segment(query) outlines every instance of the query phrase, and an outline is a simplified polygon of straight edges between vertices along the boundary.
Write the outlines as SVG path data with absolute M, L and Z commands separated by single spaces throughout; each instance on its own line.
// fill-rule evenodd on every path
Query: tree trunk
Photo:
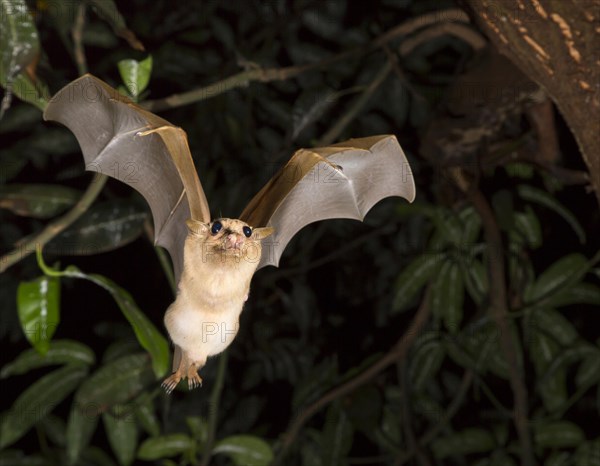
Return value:
M 508 57 L 531 79 L 541 85 L 555 103 L 569 126 L 578 144 L 590 174 L 591 186 L 600 205 L 600 0 L 465 0 L 473 17 L 481 29 L 492 41 L 501 53 Z

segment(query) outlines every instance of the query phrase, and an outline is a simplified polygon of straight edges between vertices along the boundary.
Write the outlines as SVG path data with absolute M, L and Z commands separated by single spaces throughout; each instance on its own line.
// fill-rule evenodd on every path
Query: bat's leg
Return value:
M 204 366 L 206 362 L 206 358 L 202 361 L 197 361 L 190 364 L 187 371 L 188 385 L 189 389 L 191 390 L 199 386 L 202 386 L 202 379 L 198 373 L 199 370 Z
M 180 347 L 176 345 L 174 345 L 174 351 L 172 368 L 172 372 L 176 372 L 181 362 L 182 356 L 182 352 Z
M 177 346 L 175 345 L 173 370 L 174 370 L 173 374 L 167 378 L 163 381 L 162 386 L 169 395 L 173 391 L 180 381 L 180 380 L 186 376 L 186 371 L 188 364 L 188 359 L 185 353 Z

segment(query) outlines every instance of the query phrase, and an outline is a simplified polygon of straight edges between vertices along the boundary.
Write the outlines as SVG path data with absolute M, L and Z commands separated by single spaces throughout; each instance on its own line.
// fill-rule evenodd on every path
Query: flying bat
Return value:
M 140 192 L 149 204 L 152 212 L 156 244 L 167 249 L 171 257 L 178 286 L 176 299 L 165 312 L 165 324 L 174 346 L 173 373 L 162 383 L 168 394 L 186 377 L 190 390 L 203 382 L 198 373 L 208 358 L 221 352 L 232 342 L 237 333 L 239 317 L 249 292 L 251 278 L 257 270 L 266 265 L 278 265 L 281 254 L 290 240 L 301 228 L 316 221 L 335 218 L 363 219 L 374 204 L 385 197 L 398 196 L 412 202 L 415 196 L 414 180 L 407 160 L 395 136 L 383 135 L 354 139 L 326 147 L 298 150 L 255 196 L 237 218 L 211 218 L 208 204 L 192 159 L 185 131 L 141 107 L 98 78 L 87 74 L 65 86 L 51 100 L 44 113 L 44 119 L 60 122 L 71 130 L 79 142 L 87 169 L 114 177 Z

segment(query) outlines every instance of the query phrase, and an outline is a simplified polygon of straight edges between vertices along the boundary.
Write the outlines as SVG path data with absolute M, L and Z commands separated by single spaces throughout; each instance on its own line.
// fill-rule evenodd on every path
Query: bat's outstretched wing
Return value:
M 394 135 L 383 135 L 351 140 L 321 148 L 298 150 L 289 161 L 261 190 L 250 202 L 239 217 L 253 227 L 272 226 L 275 230 L 274 234 L 263 241 L 262 257 L 258 268 L 268 265 L 278 265 L 279 259 L 288 242 L 304 226 L 320 220 L 335 218 L 346 218 L 362 220 L 373 205 L 383 198 L 394 196 L 402 197 L 412 202 L 415 196 L 414 180 L 407 160 Z
M 62 123 L 74 133 L 82 149 L 87 169 L 113 177 L 131 186 L 142 194 L 150 206 L 154 222 L 156 244 L 165 247 L 169 252 L 173 261 L 177 281 L 183 268 L 183 248 L 187 233 L 186 220 L 190 217 L 203 222 L 210 222 L 208 204 L 197 175 L 189 149 L 185 132 L 137 105 L 104 82 L 88 74 L 67 85 L 52 98 L 44 113 L 44 119 Z

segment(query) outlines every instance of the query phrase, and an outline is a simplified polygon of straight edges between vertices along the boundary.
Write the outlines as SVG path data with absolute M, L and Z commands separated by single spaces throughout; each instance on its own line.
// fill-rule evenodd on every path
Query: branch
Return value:
M 215 442 L 219 407 L 227 365 L 228 353 L 225 351 L 219 355 L 218 365 L 216 379 L 210 397 L 208 427 L 208 433 L 207 440 L 204 446 L 204 452 L 199 466 L 207 466 L 209 465 L 213 447 Z
M 83 43 L 83 31 L 85 24 L 85 17 L 86 3 L 82 2 L 78 6 L 75 19 L 71 32 L 74 46 L 74 55 L 79 74 L 82 77 L 87 71 L 87 65 Z
M 92 181 L 83 195 L 70 211 L 61 217 L 47 224 L 43 230 L 26 241 L 17 248 L 10 252 L 0 258 L 0 274 L 9 268 L 34 252 L 37 247 L 42 247 L 57 235 L 68 227 L 83 214 L 87 210 L 97 197 L 106 183 L 107 179 L 106 175 L 97 174 Z
M 347 126 L 347 125 L 351 123 L 370 100 L 372 96 L 383 83 L 388 76 L 392 69 L 392 65 L 388 59 L 369 85 L 361 95 L 357 97 L 346 113 L 321 137 L 316 146 L 324 146 L 332 144 L 340 135 Z
M 590 174 L 590 182 L 600 204 L 600 139 L 597 135 L 600 118 L 600 101 L 597 84 L 600 79 L 600 68 L 597 63 L 597 46 L 599 34 L 598 15 L 593 8 L 583 7 L 587 3 L 574 0 L 551 1 L 553 0 L 464 0 L 475 20 L 501 53 L 505 55 L 531 79 L 540 85 L 555 103 L 575 137 Z M 597 2 L 587 2 L 593 4 L 597 11 Z
M 528 412 L 527 390 L 521 373 L 509 323 L 507 299 L 507 287 L 505 279 L 504 259 L 502 239 L 500 230 L 491 207 L 477 186 L 468 183 L 459 168 L 451 171 L 456 184 L 465 194 L 481 218 L 485 239 L 489 253 L 488 261 L 489 291 L 489 312 L 499 330 L 500 346 L 508 365 L 509 379 L 513 394 L 514 402 L 513 420 L 519 437 L 521 460 L 522 466 L 534 466 L 534 460 L 527 416 Z
M 280 68 L 261 69 L 263 68 L 246 70 L 207 86 L 179 94 L 175 94 L 165 98 L 145 101 L 141 104 L 145 109 L 155 112 L 186 105 L 211 98 L 236 88 L 246 87 L 252 82 L 269 82 L 286 80 L 297 76 L 308 71 L 324 68 L 343 60 L 363 55 L 384 45 L 397 37 L 409 34 L 419 29 L 435 23 L 456 21 L 469 22 L 468 16 L 462 10 L 454 8 L 426 14 L 403 23 L 377 37 L 370 43 L 332 56 L 323 60 L 310 64 Z
M 447 409 L 433 427 L 426 432 L 418 441 L 416 446 L 413 447 L 405 453 L 401 453 L 394 464 L 394 466 L 401 466 L 413 457 L 418 452 L 418 447 L 426 446 L 430 442 L 437 437 L 440 432 L 457 413 L 464 400 L 470 386 L 473 380 L 473 371 L 467 370 L 464 374 L 461 384 L 456 395 L 451 402 Z
M 282 436 L 282 445 L 271 466 L 275 466 L 281 464 L 304 424 L 313 416 L 330 403 L 339 398 L 355 390 L 370 380 L 376 375 L 397 361 L 402 360 L 428 320 L 430 312 L 429 298 L 431 293 L 429 287 L 409 327 L 395 345 L 379 360 L 367 369 L 341 385 L 329 391 L 305 410 L 299 413 Z

